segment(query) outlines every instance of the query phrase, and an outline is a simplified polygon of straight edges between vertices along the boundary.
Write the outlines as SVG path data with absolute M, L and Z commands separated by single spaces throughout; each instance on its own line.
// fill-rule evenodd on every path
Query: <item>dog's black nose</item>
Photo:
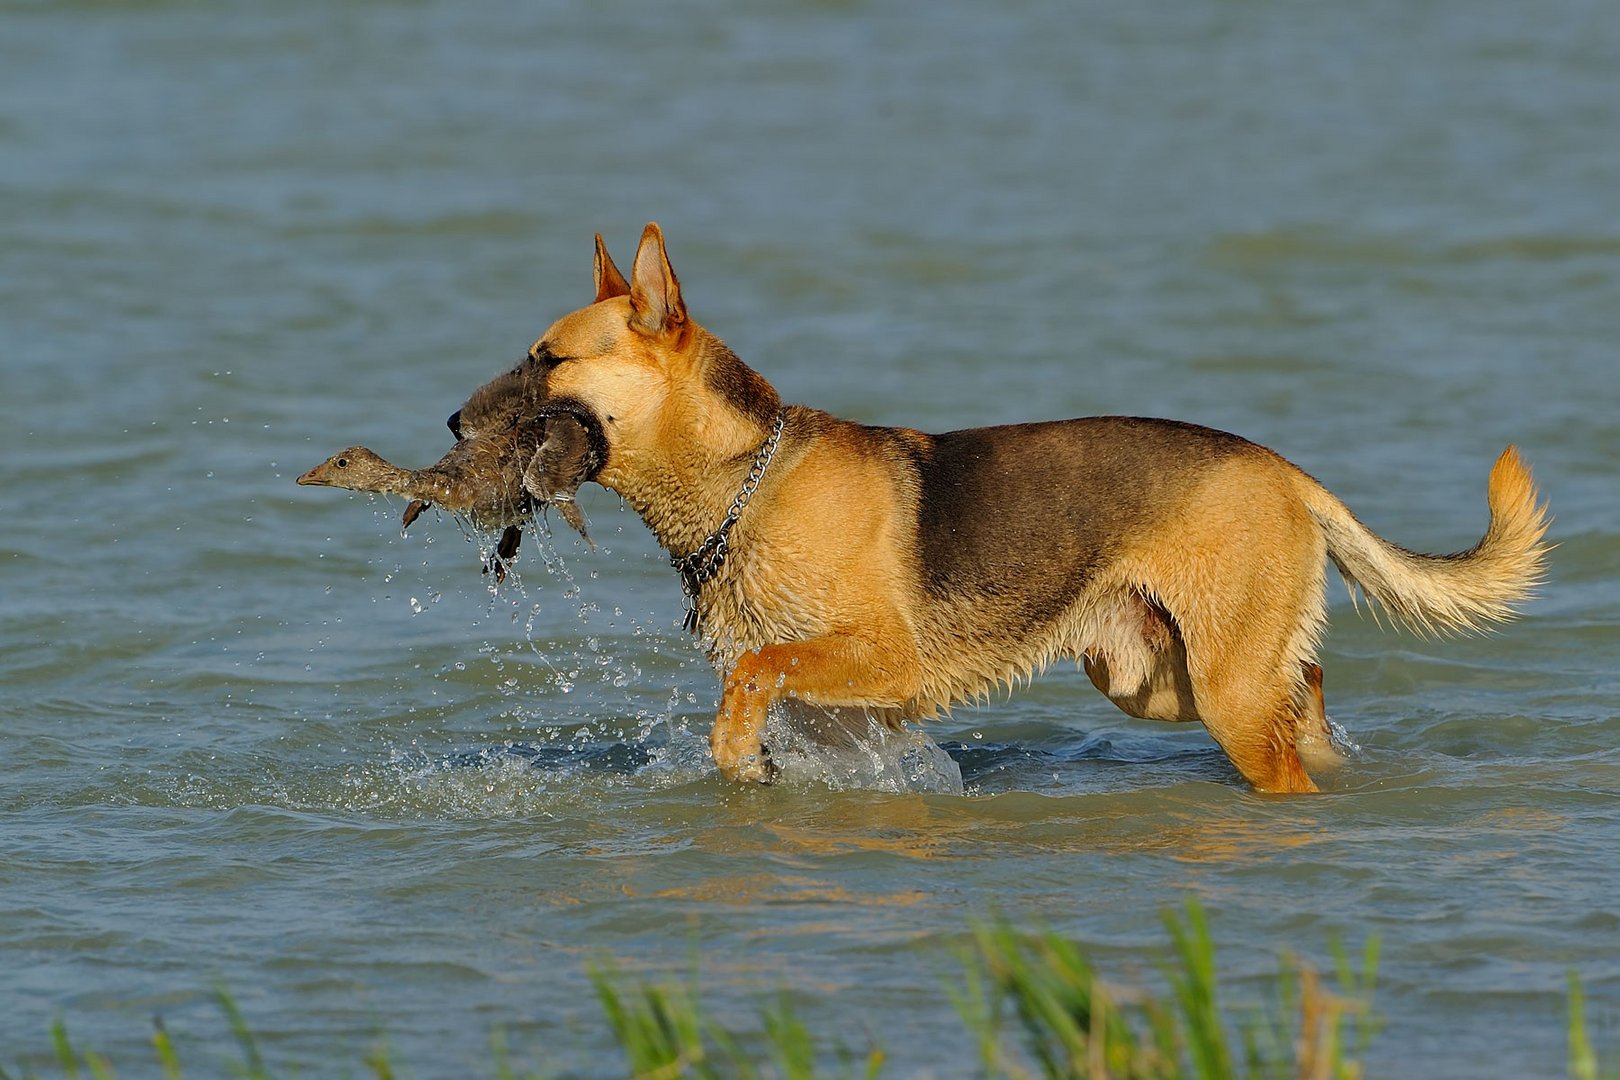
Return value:
M 449 429 L 458 441 L 462 438 L 460 420 L 461 422 L 461 410 L 458 410 L 448 418 L 446 422 Z

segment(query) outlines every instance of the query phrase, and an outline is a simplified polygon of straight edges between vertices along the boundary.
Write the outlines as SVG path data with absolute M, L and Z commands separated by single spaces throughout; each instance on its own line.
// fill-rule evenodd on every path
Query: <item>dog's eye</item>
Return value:
M 531 351 L 520 366 L 531 365 L 540 368 L 543 372 L 548 371 L 567 358 L 556 355 L 548 347 L 539 346 Z
M 462 438 L 461 427 L 461 411 L 457 410 L 446 421 L 448 429 L 458 441 Z

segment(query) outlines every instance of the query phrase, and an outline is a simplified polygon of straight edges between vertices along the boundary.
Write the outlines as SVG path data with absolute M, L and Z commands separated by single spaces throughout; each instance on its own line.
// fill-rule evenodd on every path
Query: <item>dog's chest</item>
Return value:
M 803 640 L 827 634 L 831 620 L 822 596 L 802 566 L 781 565 L 746 551 L 734 552 L 718 576 L 704 588 L 699 603 L 701 631 L 712 658 L 723 667 L 730 667 L 742 653 L 772 644 Z

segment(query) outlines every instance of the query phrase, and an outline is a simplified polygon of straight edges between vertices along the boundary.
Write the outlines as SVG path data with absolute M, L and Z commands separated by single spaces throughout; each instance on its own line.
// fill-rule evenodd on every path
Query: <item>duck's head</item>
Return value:
M 296 482 L 300 485 L 329 486 L 358 491 L 385 493 L 404 493 L 401 485 L 409 479 L 411 473 L 390 463 L 366 447 L 356 446 L 344 449 L 298 477 Z

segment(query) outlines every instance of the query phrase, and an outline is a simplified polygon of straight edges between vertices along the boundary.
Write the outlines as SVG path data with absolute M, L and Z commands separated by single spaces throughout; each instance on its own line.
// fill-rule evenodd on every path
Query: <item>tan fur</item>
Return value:
M 1477 547 L 1455 556 L 1418 555 L 1377 538 L 1314 480 L 1269 450 L 1224 433 L 1164 421 L 1106 418 L 930 435 L 905 429 L 871 428 L 795 405 L 787 408 L 778 451 L 730 536 L 730 556 L 697 598 L 705 644 L 724 681 L 710 747 L 723 774 L 739 780 L 768 780 L 771 768 L 760 738 L 769 702 L 794 697 L 823 706 L 864 706 L 896 725 L 1027 680 L 1058 658 L 1078 660 L 1099 689 L 1131 716 L 1202 722 L 1249 783 L 1264 791 L 1314 791 L 1299 751 L 1318 763 L 1332 758 L 1315 655 L 1325 620 L 1324 581 L 1327 559 L 1383 606 L 1419 630 L 1470 629 L 1507 617 L 1542 574 L 1546 517 L 1527 469 L 1511 447 L 1497 463 L 1490 482 L 1491 528 Z M 595 304 L 560 318 L 535 345 L 537 400 L 574 402 L 599 422 L 607 454 L 595 480 L 623 496 L 675 556 L 692 553 L 721 522 L 783 407 L 772 387 L 689 316 L 660 231 L 649 224 L 626 279 L 597 240 Z

